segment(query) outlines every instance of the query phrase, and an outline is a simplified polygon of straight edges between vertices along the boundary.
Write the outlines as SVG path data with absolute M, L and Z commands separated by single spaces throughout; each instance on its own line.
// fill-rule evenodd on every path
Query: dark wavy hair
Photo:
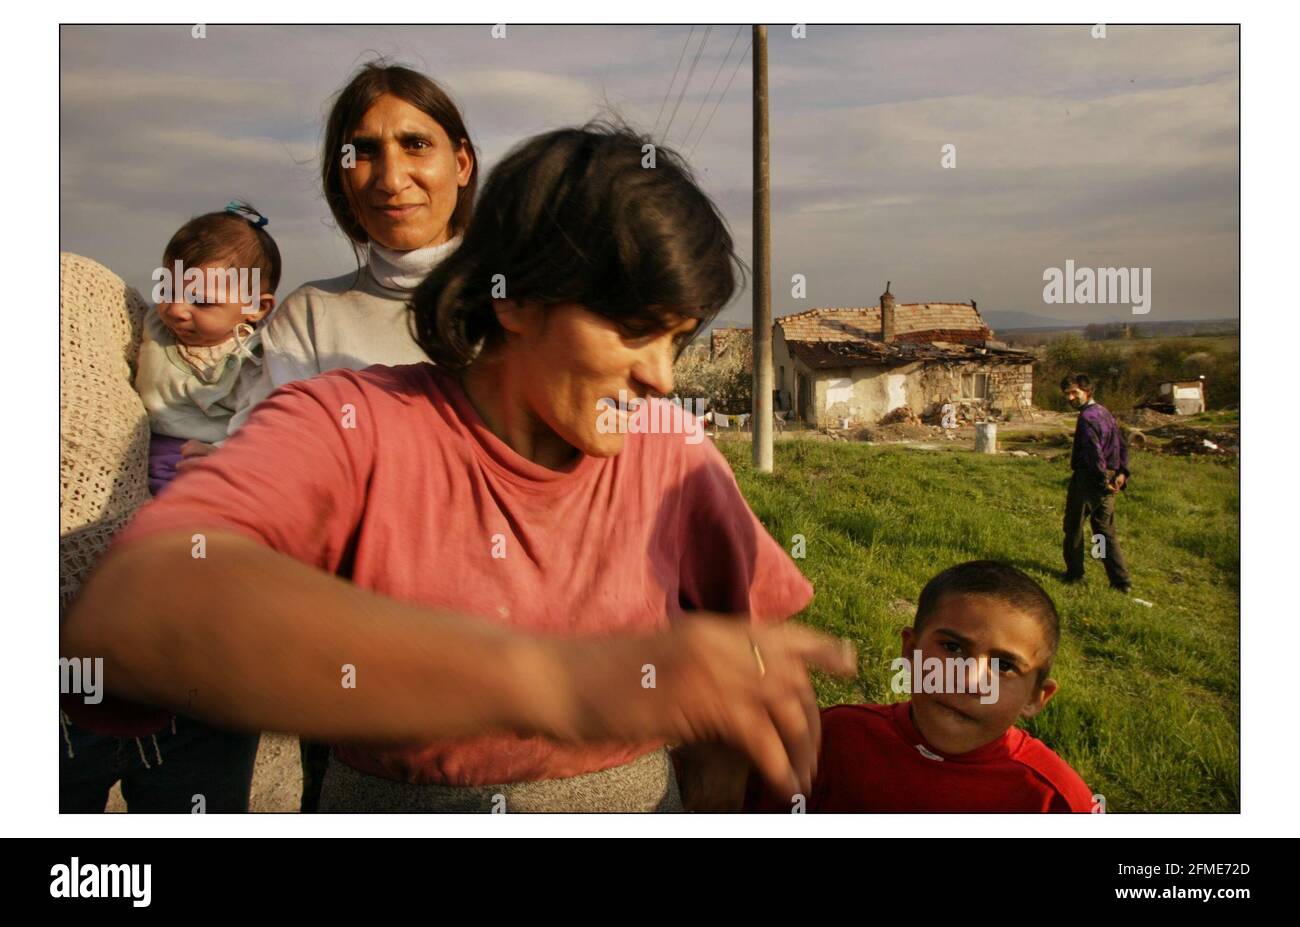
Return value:
M 457 202 L 449 223 L 453 236 L 463 233 L 469 223 L 478 182 L 478 156 L 461 113 L 449 96 L 435 81 L 412 69 L 376 60 L 364 65 L 349 81 L 334 100 L 327 121 L 321 159 L 321 174 L 325 199 L 340 229 L 357 245 L 365 245 L 371 239 L 357 217 L 346 191 L 342 161 L 342 147 L 350 141 L 364 115 L 379 98 L 385 95 L 395 96 L 428 115 L 446 132 L 454 147 L 463 143 L 472 157 L 472 169 L 468 184 L 458 190 Z
M 671 149 L 657 146 L 625 125 L 597 120 L 580 128 L 565 128 L 538 135 L 519 144 L 490 172 L 461 246 L 438 265 L 413 294 L 410 304 L 414 337 L 434 362 L 453 371 L 462 369 L 503 336 L 493 308 L 495 285 L 504 284 L 506 298 L 545 305 L 574 302 L 638 334 L 664 330 L 673 315 L 699 318 L 702 327 L 730 301 L 744 272 L 725 222 L 712 200 L 701 190 L 684 160 Z

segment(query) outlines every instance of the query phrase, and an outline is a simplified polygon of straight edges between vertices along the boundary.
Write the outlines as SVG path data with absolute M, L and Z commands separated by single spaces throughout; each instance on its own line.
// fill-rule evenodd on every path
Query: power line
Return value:
M 657 115 L 651 135 L 654 136 L 663 112 L 676 80 L 683 59 L 694 31 L 694 25 L 692 25 L 689 32 L 673 74 L 672 79 L 661 103 L 660 109 Z
M 691 133 L 709 98 L 717 82 L 744 27 L 743 24 L 737 27 L 737 31 L 712 80 L 682 141 L 682 147 L 686 145 L 689 140 Z
M 706 27 L 702 40 L 693 60 L 676 102 L 663 136 L 663 141 L 667 142 L 672 123 L 684 96 L 708 39 L 712 26 Z
M 751 41 L 738 60 L 728 81 L 717 101 L 713 110 L 687 156 L 691 157 L 703 138 L 712 122 L 713 118 L 724 99 L 726 95 L 753 43 L 751 37 Z

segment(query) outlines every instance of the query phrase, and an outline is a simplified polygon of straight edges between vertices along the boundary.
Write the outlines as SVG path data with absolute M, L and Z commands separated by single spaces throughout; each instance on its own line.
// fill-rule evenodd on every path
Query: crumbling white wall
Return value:
M 895 367 L 868 366 L 814 371 L 816 396 L 817 426 L 824 427 L 847 418 L 852 426 L 872 424 L 891 411 L 904 405 L 920 416 L 933 413 L 945 403 L 968 403 L 1005 413 L 1011 413 L 1027 407 L 1032 399 L 1032 365 L 996 364 L 965 362 L 947 364 L 921 362 Z M 971 395 L 973 386 L 982 386 L 983 396 Z

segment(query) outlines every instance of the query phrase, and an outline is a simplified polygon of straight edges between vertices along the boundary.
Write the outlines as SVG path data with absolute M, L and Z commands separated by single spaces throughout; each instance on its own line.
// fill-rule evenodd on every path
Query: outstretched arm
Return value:
M 463 735 L 489 728 L 541 727 L 535 696 L 526 685 L 540 671 L 540 656 L 527 639 L 510 636 L 488 624 L 441 615 L 369 592 L 231 531 L 206 531 L 206 557 L 193 558 L 190 529 L 155 533 L 110 554 L 80 596 L 62 629 L 62 654 L 103 658 L 106 689 L 133 701 L 156 704 L 235 728 L 294 731 L 318 738 L 393 740 Z M 354 670 L 355 688 L 343 687 L 347 666 Z
M 414 606 L 371 593 L 233 532 L 211 531 L 203 559 L 191 556 L 191 529 L 157 532 L 110 553 L 84 590 L 62 629 L 61 654 L 71 657 L 103 657 L 105 687 L 115 696 L 162 705 L 231 727 L 291 731 L 326 740 L 397 741 L 467 736 L 500 729 L 570 741 L 722 741 L 744 751 L 772 787 L 788 794 L 810 789 L 819 741 L 818 715 L 807 666 L 851 675 L 855 656 L 841 642 L 796 626 L 749 629 L 733 620 L 700 615 L 668 632 L 644 637 L 562 640 L 525 636 L 473 619 Z M 657 687 L 642 686 L 646 664 L 656 667 Z M 355 687 L 343 687 L 346 664 L 354 670 Z

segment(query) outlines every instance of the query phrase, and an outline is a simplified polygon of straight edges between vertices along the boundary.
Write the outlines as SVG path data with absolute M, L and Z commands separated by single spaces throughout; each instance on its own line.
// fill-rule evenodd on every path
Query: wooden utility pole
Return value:
M 752 424 L 753 462 L 759 473 L 773 471 L 773 357 L 770 276 L 770 209 L 767 32 L 765 25 L 755 25 L 753 29 L 753 281 L 753 385 Z

